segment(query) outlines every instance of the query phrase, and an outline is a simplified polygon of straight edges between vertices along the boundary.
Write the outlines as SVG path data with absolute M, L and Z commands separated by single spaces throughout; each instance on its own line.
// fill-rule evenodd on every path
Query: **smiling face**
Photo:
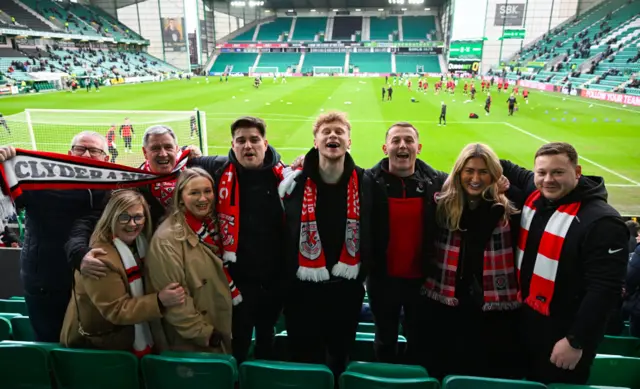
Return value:
M 233 150 L 238 161 L 245 169 L 257 169 L 263 166 L 264 159 L 268 144 L 267 140 L 262 135 L 258 129 L 254 127 L 255 128 L 240 128 L 236 129 L 233 136 L 232 145 Z
M 482 157 L 473 157 L 468 159 L 460 173 L 460 181 L 463 189 L 468 196 L 473 198 L 480 197 L 485 189 L 492 184 L 492 177 L 485 161 Z
M 161 134 L 149 135 L 146 147 L 143 147 L 143 151 L 145 158 L 149 163 L 152 172 L 166 174 L 172 171 L 176 162 L 178 151 L 178 147 L 175 140 L 169 133 Z
M 581 166 L 572 163 L 566 154 L 558 154 L 554 155 L 540 155 L 535 159 L 534 174 L 534 181 L 536 186 L 545 198 L 552 201 L 558 200 L 570 193 L 578 185 L 578 181 L 581 175 Z
M 191 179 L 185 186 L 181 193 L 181 199 L 187 211 L 189 212 L 198 219 L 202 219 L 212 214 L 212 211 L 214 199 L 214 192 L 212 182 L 207 177 L 197 176 Z
M 389 172 L 403 178 L 409 176 L 414 172 L 417 155 L 421 150 L 422 146 L 418 141 L 418 137 L 417 133 L 413 128 L 401 126 L 394 126 L 388 132 L 385 145 L 383 145 L 383 151 L 389 158 Z
M 117 216 L 118 218 L 115 228 L 114 235 L 128 245 L 132 244 L 144 229 L 146 220 L 145 221 L 144 205 L 138 204 L 130 207 L 123 213 Z
M 318 149 L 320 156 L 332 161 L 336 161 L 344 157 L 351 145 L 350 131 L 347 125 L 338 121 L 334 121 L 321 124 L 316 132 L 314 136 L 314 147 Z

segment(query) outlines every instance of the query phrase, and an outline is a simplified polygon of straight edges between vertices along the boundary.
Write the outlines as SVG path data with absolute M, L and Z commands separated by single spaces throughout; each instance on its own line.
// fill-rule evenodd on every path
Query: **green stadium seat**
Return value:
M 0 302 L 0 313 L 17 313 L 23 315 L 28 315 L 27 307 L 25 301 L 6 299 L 2 299 Z
M 196 358 L 181 356 L 172 357 L 168 356 L 147 355 L 141 361 L 143 375 L 146 389 L 174 389 L 183 387 L 195 389 L 200 388 L 233 389 L 236 381 L 236 372 L 235 359 L 232 363 L 229 359 L 207 358 L 200 356 Z
M 60 348 L 60 343 L 38 342 L 24 341 L 10 340 L 6 340 L 1 342 L 0 341 L 0 345 L 13 345 L 33 347 L 37 347 L 42 349 L 48 352 L 55 349 Z
M 587 385 L 604 386 L 610 386 L 634 388 L 640 387 L 640 358 L 634 358 L 621 356 L 603 355 L 597 355 L 592 366 L 589 379 Z
M 583 385 L 563 384 L 549 384 L 551 385 L 547 385 L 547 389 L 631 389 L 629 388 L 614 387 L 608 386 L 595 386 Z
M 11 324 L 10 319 L 3 317 L 0 316 L 0 341 L 8 340 L 11 339 L 12 335 L 12 328 Z
M 358 324 L 357 331 L 359 333 L 370 333 L 374 334 L 375 332 L 375 324 L 373 323 L 361 322 Z
M 443 381 L 443 389 L 546 389 L 545 385 L 540 383 L 520 380 L 497 379 L 480 377 L 458 376 L 447 376 Z
M 323 365 L 267 361 L 250 361 L 243 363 L 240 367 L 240 388 L 245 389 L 331 389 L 334 387 L 334 378 L 332 373 L 329 368 Z
M 361 362 L 351 362 L 347 367 L 346 371 L 349 372 L 384 378 L 394 378 L 398 379 L 415 378 L 427 378 L 429 376 L 425 368 L 420 366 L 396 364 Z
M 169 350 L 162 352 L 162 356 L 178 358 L 202 359 L 206 359 L 226 361 L 233 366 L 235 381 L 238 377 L 238 368 L 236 359 L 232 355 L 211 353 L 205 352 L 186 352 L 178 351 Z
M 16 344 L 5 344 L 4 342 L 0 344 L 0 373 L 0 387 L 11 389 L 49 389 L 53 388 L 49 368 L 47 351 L 39 347 Z
M 416 378 L 388 378 L 372 376 L 364 374 L 352 372 L 346 372 L 341 375 L 339 382 L 340 389 L 439 389 L 440 385 L 437 379 L 428 377 Z
M 640 356 L 640 338 L 620 336 L 605 336 L 597 351 L 598 354 L 617 355 L 631 357 L 636 357 Z
M 118 351 L 88 350 L 58 348 L 51 351 L 51 361 L 58 388 L 63 389 L 140 389 L 140 382 L 138 372 L 138 359 L 133 353 Z
M 19 341 L 35 341 L 36 337 L 28 316 L 19 316 L 11 319 L 11 324 L 13 332 L 13 339 Z
M 13 296 L 9 298 L 11 299 L 9 300 L 25 301 L 25 298 L 21 296 Z
M 356 361 L 373 362 L 375 361 L 374 348 L 374 342 L 375 334 L 357 333 L 356 336 L 356 340 L 351 351 L 351 360 Z M 403 336 L 398 336 L 398 350 L 401 354 L 403 352 L 406 346 L 406 338 Z

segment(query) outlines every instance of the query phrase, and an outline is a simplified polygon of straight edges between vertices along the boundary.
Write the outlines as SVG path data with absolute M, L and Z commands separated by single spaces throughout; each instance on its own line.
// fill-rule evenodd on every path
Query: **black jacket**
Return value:
M 278 283 L 278 277 L 282 274 L 283 264 L 283 227 L 284 223 L 282 206 L 277 188 L 279 183 L 273 169 L 280 161 L 280 155 L 270 145 L 267 150 L 262 168 L 255 170 L 244 169 L 237 161 L 234 151 L 229 151 L 228 161 L 214 171 L 208 171 L 214 176 L 217 186 L 224 171 L 229 163 L 233 163 L 236 169 L 240 193 L 240 228 L 238 240 L 237 261 L 229 265 L 230 275 L 241 291 L 243 283 L 260 283 L 264 287 L 269 288 Z
M 426 275 L 429 268 L 429 258 L 433 253 L 433 244 L 436 225 L 435 216 L 436 205 L 434 199 L 434 194 L 440 191 L 448 176 L 445 172 L 437 171 L 421 160 L 416 160 L 416 167 L 415 172 L 412 176 L 405 178 L 398 177 L 388 173 L 388 158 L 384 158 L 380 162 L 367 172 L 375 183 L 373 193 L 373 226 L 372 230 L 373 238 L 373 255 L 370 267 L 370 276 L 387 276 L 387 248 L 389 240 L 389 198 L 418 197 L 424 197 L 424 228 L 423 253 L 425 258 L 424 269 Z
M 110 192 L 106 192 L 99 202 L 93 202 L 92 207 L 79 216 L 71 228 L 64 246 L 67 258 L 71 266 L 76 269 L 79 269 L 82 259 L 90 249 L 89 244 L 90 238 L 98 221 L 102 214 L 110 198 Z M 138 188 L 148 203 L 154 230 L 158 226 L 165 215 L 165 207 L 152 195 L 149 186 Z M 214 156 L 208 156 L 193 159 L 188 161 L 188 167 L 200 167 L 211 173 L 228 161 L 226 157 Z
M 347 185 L 353 171 L 357 172 L 359 182 L 360 210 L 360 257 L 361 267 L 357 282 L 363 282 L 372 257 L 372 236 L 371 232 L 372 214 L 372 178 L 361 168 L 356 166 L 350 154 L 346 153 L 344 174 L 336 185 L 325 184 L 319 176 L 319 155 L 317 149 L 313 149 L 306 154 L 303 172 L 295 179 L 296 185 L 294 191 L 284 201 L 286 225 L 285 238 L 285 264 L 284 281 L 286 287 L 301 281 L 297 280 L 298 260 L 302 205 L 304 188 L 307 177 L 311 178 L 317 185 L 317 197 L 316 212 L 318 231 L 326 259 L 326 268 L 331 272 L 332 267 L 338 262 L 345 238 L 347 207 Z M 331 282 L 338 282 L 342 280 L 331 275 Z
M 18 208 L 24 206 L 26 210 L 26 228 L 23 248 L 21 252 L 21 277 L 27 293 L 34 288 L 43 288 L 47 290 L 58 291 L 70 290 L 72 286 L 72 270 L 67 261 L 67 256 L 64 249 L 75 221 L 91 212 L 97 205 L 102 203 L 107 192 L 95 190 L 48 190 L 44 191 L 25 191 L 17 201 Z
M 577 188 L 556 202 L 550 202 L 542 197 L 534 204 L 537 210 L 530 226 L 521 271 L 520 285 L 523 299 L 527 299 L 539 243 L 545 225 L 558 206 L 581 200 L 581 207 L 565 238 L 556 275 L 553 299 L 550 305 L 551 314 L 547 319 L 529 309 L 528 316 L 541 332 L 546 332 L 547 342 L 554 342 L 566 336 L 574 338 L 576 343 L 593 352 L 602 339 L 608 317 L 621 295 L 628 259 L 628 230 L 617 211 L 607 204 L 607 192 L 602 178 L 581 176 Z M 513 185 L 523 189 L 528 195 L 534 191 L 533 173 L 507 161 L 501 161 L 505 175 Z

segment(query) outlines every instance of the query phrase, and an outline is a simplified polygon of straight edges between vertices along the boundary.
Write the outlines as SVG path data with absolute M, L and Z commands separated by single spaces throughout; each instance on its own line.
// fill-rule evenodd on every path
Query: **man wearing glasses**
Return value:
M 70 297 L 73 273 L 68 263 L 64 247 L 74 221 L 91 212 L 93 207 L 103 202 L 106 191 L 82 189 L 83 190 L 57 190 L 25 191 L 16 201 L 17 208 L 24 207 L 26 211 L 26 229 L 24 245 L 21 254 L 21 275 L 29 316 L 38 342 L 58 342 L 65 313 Z M 106 139 L 98 133 L 86 131 L 78 134 L 73 138 L 68 155 L 103 161 L 109 161 Z M 0 163 L 13 157 L 17 154 L 12 146 L 0 147 Z

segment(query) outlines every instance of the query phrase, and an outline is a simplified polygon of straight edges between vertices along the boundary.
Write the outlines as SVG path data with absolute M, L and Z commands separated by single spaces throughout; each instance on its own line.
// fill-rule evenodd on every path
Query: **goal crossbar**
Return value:
M 249 67 L 249 73 L 252 74 L 274 74 L 279 73 L 279 67 L 275 67 L 255 66 L 251 66 L 253 67 Z
M 313 69 L 313 73 L 316 74 L 320 74 L 339 73 L 343 73 L 343 67 L 339 66 L 314 66 Z

